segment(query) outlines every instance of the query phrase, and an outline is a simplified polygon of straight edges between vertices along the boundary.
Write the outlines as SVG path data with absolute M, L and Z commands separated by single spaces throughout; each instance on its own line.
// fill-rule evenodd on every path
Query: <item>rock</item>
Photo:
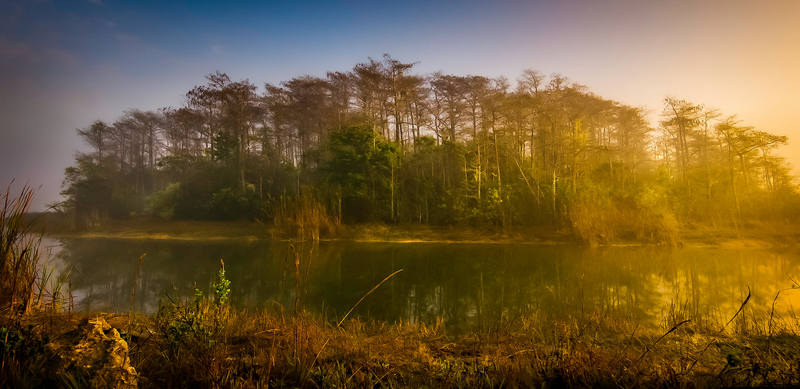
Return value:
M 77 373 L 83 376 L 92 388 L 116 388 L 123 389 L 138 388 L 138 376 L 128 357 L 128 345 L 120 336 L 119 332 L 111 327 L 104 319 L 98 318 L 93 320 L 84 319 L 77 329 L 66 334 L 48 345 L 48 350 L 54 355 L 52 373 L 62 379 L 67 375 Z

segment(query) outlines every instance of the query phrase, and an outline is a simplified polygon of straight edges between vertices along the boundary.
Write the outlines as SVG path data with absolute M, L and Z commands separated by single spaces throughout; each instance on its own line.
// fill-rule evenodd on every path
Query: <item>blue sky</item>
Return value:
M 64 168 L 70 165 L 75 151 L 85 149 L 74 132 L 97 119 L 112 121 L 128 108 L 149 109 L 182 105 L 184 93 L 205 81 L 204 76 L 219 70 L 237 80 L 247 78 L 256 84 L 275 83 L 306 74 L 324 77 L 325 71 L 345 71 L 370 57 L 379 59 L 385 52 L 404 62 L 420 62 L 414 69 L 421 74 L 436 71 L 461 75 L 505 76 L 513 81 L 524 68 L 561 73 L 605 98 L 652 110 L 651 120 L 657 120 L 666 94 L 721 109 L 764 131 L 790 136 L 790 145 L 782 153 L 796 166 L 800 166 L 799 130 L 795 116 L 800 109 L 800 2 L 796 1 L 458 1 L 344 1 L 246 2 L 176 1 L 129 2 L 111 1 L 0 0 L 0 183 L 4 186 L 13 179 L 41 187 L 36 199 L 37 209 L 58 198 Z

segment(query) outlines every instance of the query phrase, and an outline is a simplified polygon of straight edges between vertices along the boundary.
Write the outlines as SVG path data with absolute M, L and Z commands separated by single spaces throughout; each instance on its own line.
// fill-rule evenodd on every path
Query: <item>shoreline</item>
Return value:
M 333 237 L 320 237 L 319 242 L 343 242 L 413 244 L 425 243 L 438 244 L 517 244 L 551 246 L 580 246 L 567 231 L 542 228 L 513 227 L 504 229 L 498 227 L 440 226 L 405 224 L 394 225 L 376 224 L 345 226 Z M 49 221 L 42 222 L 47 238 L 63 238 L 108 239 L 171 241 L 289 241 L 293 239 L 281 238 L 271 226 L 254 222 L 162 221 L 140 219 L 127 221 L 116 221 L 100 226 L 78 231 L 70 231 L 56 224 L 54 228 L 48 228 Z M 680 229 L 680 247 L 741 249 L 796 248 L 800 246 L 800 229 L 793 226 L 765 224 L 754 224 L 736 229 L 730 227 L 692 226 Z M 664 246 L 663 242 L 658 242 L 646 239 L 615 239 L 612 243 L 601 243 L 596 247 L 633 247 Z
M 0 311 L 3 347 L 0 387 L 106 387 L 114 379 L 118 387 L 216 387 L 220 388 L 293 387 L 486 387 L 642 387 L 795 386 L 800 384 L 797 325 L 795 319 L 747 310 L 748 294 L 737 311 L 724 312 L 721 317 L 703 315 L 678 304 L 654 324 L 627 314 L 620 316 L 604 308 L 572 314 L 483 315 L 478 327 L 460 335 L 448 330 L 446 316 L 436 316 L 420 322 L 391 322 L 344 317 L 338 322 L 323 314 L 310 314 L 299 305 L 260 310 L 234 309 L 226 302 L 230 287 L 222 266 L 213 298 L 195 294 L 194 300 L 178 299 L 160 302 L 157 314 L 111 314 L 100 311 L 72 312 L 71 300 L 59 292 L 18 309 Z M 448 239 L 451 243 L 544 244 L 576 245 L 565 232 L 554 230 L 367 225 L 349 227 L 342 241 L 433 243 L 437 239 Z M 160 222 L 133 220 L 70 234 L 49 233 L 50 237 L 182 240 L 238 240 L 257 237 L 266 242 L 272 235 L 268 227 L 258 223 Z M 794 229 L 754 225 L 735 231 L 702 227 L 687 228 L 683 238 L 684 247 L 764 248 L 796 246 Z M 655 243 L 623 242 L 609 246 L 656 247 Z M 299 269 L 296 274 L 295 296 L 303 294 Z M 131 302 L 137 290 L 131 289 Z

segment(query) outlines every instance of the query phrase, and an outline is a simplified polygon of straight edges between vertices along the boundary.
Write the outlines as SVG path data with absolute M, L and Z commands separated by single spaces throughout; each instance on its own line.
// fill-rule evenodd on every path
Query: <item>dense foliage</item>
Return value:
M 287 214 L 286 206 L 312 205 L 339 223 L 379 221 L 446 224 L 566 226 L 588 244 L 625 235 L 671 241 L 678 222 L 695 221 L 734 224 L 753 219 L 794 220 L 800 210 L 797 192 L 785 161 L 771 153 L 787 139 L 740 125 L 735 117 L 724 117 L 715 110 L 670 97 L 666 98 L 660 122 L 653 129 L 642 110 L 604 99 L 558 74 L 548 76 L 526 69 L 513 86 L 504 78 L 411 73 L 413 63 L 402 63 L 385 54 L 382 61 L 369 60 L 346 72 L 329 72 L 325 78 L 302 76 L 274 85 L 266 84 L 261 92 L 247 80 L 235 82 L 219 71 L 207 77 L 208 83 L 188 91 L 185 106 L 150 112 L 128 110 L 113 125 L 99 121 L 77 132 L 94 151 L 76 157 L 76 165 L 66 170 L 63 210 L 79 226 L 101 223 L 104 219 L 149 214 L 166 219 L 225 220 L 280 217 Z

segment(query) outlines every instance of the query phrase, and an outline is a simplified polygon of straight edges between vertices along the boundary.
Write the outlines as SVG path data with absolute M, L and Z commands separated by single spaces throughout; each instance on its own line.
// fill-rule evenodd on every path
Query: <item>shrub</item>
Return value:
M 176 204 L 180 199 L 180 183 L 172 183 L 164 190 L 153 194 L 147 198 L 147 205 L 145 209 L 147 213 L 165 220 L 170 220 L 174 217 Z
M 256 214 L 258 207 L 258 203 L 250 191 L 243 193 L 237 192 L 230 188 L 223 188 L 213 194 L 208 204 L 207 211 L 210 218 L 214 220 L 231 220 L 244 219 L 252 216 Z

